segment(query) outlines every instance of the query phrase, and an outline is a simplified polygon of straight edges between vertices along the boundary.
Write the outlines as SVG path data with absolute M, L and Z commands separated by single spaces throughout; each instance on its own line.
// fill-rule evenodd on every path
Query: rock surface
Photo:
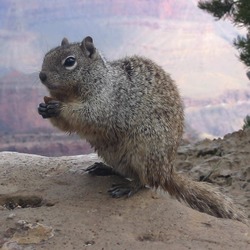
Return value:
M 190 144 L 184 145 L 179 148 L 176 164 L 177 170 L 184 172 L 192 178 L 198 181 L 205 181 L 216 185 L 225 193 L 233 198 L 238 205 L 246 211 L 246 215 L 250 218 L 250 129 L 240 130 L 231 134 L 225 135 L 223 139 L 209 140 L 207 139 L 194 144 Z
M 2 250 L 19 249 L 98 249 L 249 249 L 250 245 L 249 226 L 236 221 L 215 218 L 193 210 L 163 194 L 157 194 L 150 190 L 145 190 L 128 199 L 113 199 L 109 197 L 106 191 L 112 183 L 119 182 L 118 177 L 94 177 L 84 174 L 83 169 L 97 160 L 95 155 L 52 158 L 14 153 L 2 152 L 0 156 L 0 245 Z
M 86 174 L 83 169 L 98 160 L 95 154 L 82 156 L 62 157 L 56 158 L 6 152 L 1 152 L 0 157 L 0 246 L 1 250 L 66 249 L 145 249 L 179 249 L 250 249 L 250 231 L 248 226 L 240 222 L 224 219 L 220 219 L 195 211 L 176 201 L 165 194 L 146 189 L 128 199 L 113 199 L 109 197 L 106 191 L 112 184 L 120 181 L 119 177 L 93 177 Z M 178 168 L 186 171 L 193 163 L 188 161 L 204 161 L 203 156 L 213 162 L 211 157 L 220 157 L 235 158 L 236 162 L 240 162 L 239 155 L 237 159 L 235 154 L 230 154 L 224 149 L 223 154 L 213 147 L 214 141 L 205 141 L 195 147 L 185 145 L 180 148 L 177 163 Z M 249 160 L 249 152 L 244 151 L 247 147 L 238 150 Z M 235 170 L 231 168 L 230 172 L 233 179 Z M 250 138 L 250 134 L 244 134 L 245 138 Z M 192 171 L 198 176 L 197 171 Z M 225 175 L 229 174 L 223 170 Z

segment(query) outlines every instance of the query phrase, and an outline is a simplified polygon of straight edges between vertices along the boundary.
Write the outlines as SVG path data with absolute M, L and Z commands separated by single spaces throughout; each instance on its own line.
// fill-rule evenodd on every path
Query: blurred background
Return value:
M 185 139 L 191 141 L 207 138 L 221 137 L 228 133 L 241 129 L 243 125 L 243 121 L 250 109 L 250 95 L 249 80 L 246 75 L 247 69 L 238 59 L 238 53 L 232 44 L 235 37 L 246 32 L 243 28 L 239 30 L 228 21 L 215 21 L 211 15 L 205 13 L 197 7 L 198 0 L 76 0 L 72 1 L 62 0 L 0 0 L 0 134 L 0 151 L 5 150 L 39 154 L 51 156 L 81 154 L 92 152 L 89 145 L 74 135 L 69 136 L 52 127 L 48 120 L 43 120 L 37 113 L 37 107 L 47 93 L 45 87 L 40 83 L 38 76 L 45 53 L 50 49 L 59 45 L 63 37 L 67 37 L 71 42 L 79 42 L 86 36 L 92 36 L 96 46 L 108 60 L 112 60 L 136 54 L 150 58 L 163 67 L 172 77 L 178 85 L 185 104 L 186 124 Z

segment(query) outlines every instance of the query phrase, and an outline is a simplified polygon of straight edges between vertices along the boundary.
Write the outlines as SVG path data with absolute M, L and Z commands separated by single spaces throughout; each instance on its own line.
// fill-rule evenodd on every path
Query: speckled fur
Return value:
M 114 61 L 108 62 L 103 59 L 95 48 L 89 56 L 88 47 L 83 43 L 75 43 L 57 47 L 46 54 L 41 71 L 46 72 L 47 78 L 45 83 L 52 97 L 62 102 L 60 115 L 50 119 L 53 125 L 66 132 L 75 132 L 88 141 L 107 164 L 123 175 L 134 179 L 137 186 L 147 185 L 154 188 L 161 188 L 177 198 L 184 201 L 193 208 L 214 216 L 242 220 L 242 216 L 234 206 L 230 200 L 209 185 L 192 181 L 176 173 L 173 167 L 177 149 L 183 133 L 184 119 L 183 104 L 176 85 L 169 75 L 159 66 L 152 61 L 143 57 L 133 56 Z M 69 55 L 75 55 L 77 62 L 77 67 L 71 71 L 65 69 L 60 62 Z

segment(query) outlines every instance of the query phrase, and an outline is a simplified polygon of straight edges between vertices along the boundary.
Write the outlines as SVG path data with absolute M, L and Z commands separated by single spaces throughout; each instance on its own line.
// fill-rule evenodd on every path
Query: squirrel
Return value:
M 209 184 L 193 181 L 176 172 L 174 165 L 178 147 L 182 138 L 184 127 L 184 107 L 177 86 L 168 73 L 155 63 L 149 59 L 137 56 L 126 57 L 118 60 L 106 61 L 94 46 L 93 39 L 89 36 L 78 43 L 69 43 L 66 37 L 62 40 L 61 45 L 51 50 L 45 55 L 39 77 L 50 93 L 50 97 L 45 97 L 44 102 L 39 104 L 38 113 L 44 118 L 49 118 L 52 124 L 65 132 L 77 134 L 88 141 L 105 163 L 97 163 L 87 168 L 85 172 L 95 175 L 108 175 L 115 174 L 132 179 L 125 183 L 112 186 L 109 192 L 112 197 L 130 196 L 146 186 L 166 191 L 180 201 L 184 201 L 193 209 L 221 218 L 228 218 L 243 221 L 244 215 L 236 207 L 231 200 Z

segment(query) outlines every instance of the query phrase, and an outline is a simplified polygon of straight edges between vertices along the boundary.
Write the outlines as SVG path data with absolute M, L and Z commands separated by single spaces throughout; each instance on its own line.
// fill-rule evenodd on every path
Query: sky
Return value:
M 244 66 L 237 58 L 237 51 L 232 45 L 233 38 L 245 31 L 237 29 L 227 22 L 223 21 L 216 22 L 213 18 L 199 9 L 195 0 L 105 0 L 76 0 L 72 1 L 62 0 L 0 0 L 0 53 L 2 60 L 0 60 L 0 74 L 7 70 L 12 69 L 25 73 L 39 72 L 44 54 L 53 47 L 59 45 L 62 38 L 66 36 L 71 41 L 81 41 L 85 36 L 90 35 L 94 38 L 95 45 L 110 60 L 119 58 L 123 56 L 137 54 L 151 58 L 159 64 L 175 78 L 185 95 L 193 97 L 202 97 L 222 93 L 226 89 L 240 89 L 248 86 L 248 80 L 245 75 L 246 71 Z

